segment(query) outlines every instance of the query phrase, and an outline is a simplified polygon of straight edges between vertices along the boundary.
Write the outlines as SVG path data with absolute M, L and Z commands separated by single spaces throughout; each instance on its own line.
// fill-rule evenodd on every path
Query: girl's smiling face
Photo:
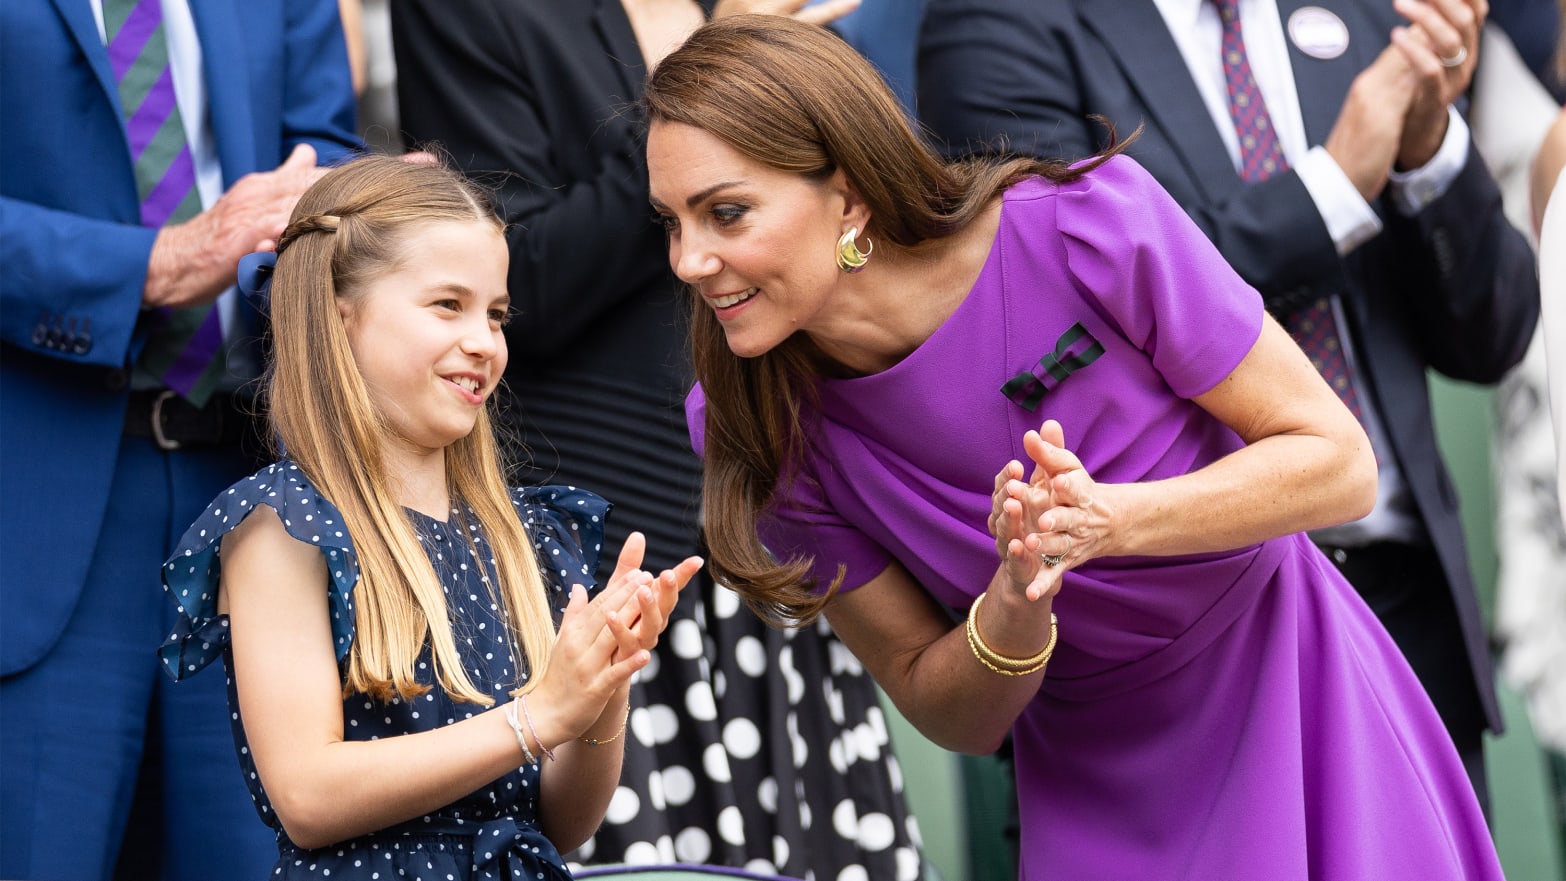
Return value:
M 398 266 L 378 276 L 353 295 L 338 300 L 354 359 L 366 384 L 372 404 L 387 422 L 397 442 L 416 452 L 436 451 L 471 433 L 483 404 L 501 379 L 508 358 L 503 330 L 510 304 L 507 282 L 509 255 L 504 238 L 492 224 L 482 222 L 435 221 L 412 228 L 403 243 L 403 257 Z
M 840 172 L 819 180 L 775 169 L 743 155 L 712 134 L 687 124 L 658 120 L 650 126 L 647 152 L 653 206 L 667 229 L 671 269 L 712 307 L 733 353 L 745 358 L 765 353 L 799 330 L 810 333 L 828 328 L 834 315 L 834 290 L 842 276 L 834 261 L 837 239 L 851 226 L 864 227 L 863 209 L 854 207 Z

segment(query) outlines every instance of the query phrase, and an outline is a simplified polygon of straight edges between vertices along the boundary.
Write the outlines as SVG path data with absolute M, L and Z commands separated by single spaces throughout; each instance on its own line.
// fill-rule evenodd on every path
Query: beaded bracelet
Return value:
M 1041 651 L 1029 658 L 1016 658 L 1000 654 L 992 649 L 984 640 L 978 629 L 977 618 L 978 610 L 987 593 L 981 593 L 972 603 L 966 622 L 966 634 L 971 651 L 980 663 L 997 674 L 1009 676 L 1029 675 L 1043 669 L 1050 660 L 1057 641 L 1057 618 L 1051 612 L 1051 627 L 1048 641 Z
M 537 732 L 527 707 L 525 695 L 521 695 L 516 699 L 520 704 L 523 716 L 528 728 L 544 757 L 552 761 L 556 758 L 554 754 L 543 742 Z
M 618 739 L 624 732 L 627 726 L 630 709 L 629 701 L 628 701 L 624 718 L 620 727 L 612 736 L 606 739 L 597 739 L 585 737 L 578 738 L 579 741 L 590 747 L 595 747 L 609 744 Z
M 517 717 L 516 710 L 518 698 L 514 698 L 513 701 L 507 703 L 503 711 L 504 717 L 514 732 L 517 741 L 523 752 L 526 764 L 533 765 L 538 764 L 538 760 L 529 747 Z

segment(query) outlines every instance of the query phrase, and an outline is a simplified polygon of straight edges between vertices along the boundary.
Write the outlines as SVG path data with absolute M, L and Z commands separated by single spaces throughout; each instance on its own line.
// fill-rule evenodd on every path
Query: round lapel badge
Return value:
M 1334 13 L 1318 6 L 1308 6 L 1297 9 L 1288 17 L 1287 30 L 1291 41 L 1300 51 L 1314 58 L 1325 60 L 1335 59 L 1345 52 L 1349 43 L 1349 32 L 1344 22 Z

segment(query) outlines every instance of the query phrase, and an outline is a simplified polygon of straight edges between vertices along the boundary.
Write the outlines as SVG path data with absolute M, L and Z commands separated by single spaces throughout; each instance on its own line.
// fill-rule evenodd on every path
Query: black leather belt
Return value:
M 176 393 L 165 389 L 132 391 L 124 420 L 123 433 L 128 436 L 152 438 L 161 449 L 173 451 L 182 448 L 239 444 L 253 429 L 253 418 L 241 410 L 233 394 L 215 393 L 204 406 L 198 408 Z

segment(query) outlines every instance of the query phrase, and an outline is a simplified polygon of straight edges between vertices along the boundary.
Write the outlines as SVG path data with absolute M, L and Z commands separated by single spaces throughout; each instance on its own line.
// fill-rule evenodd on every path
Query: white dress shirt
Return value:
M 1270 115 L 1284 156 L 1310 193 L 1341 256 L 1347 254 L 1382 231 L 1379 219 L 1322 145 L 1310 145 L 1307 138 L 1283 26 L 1275 0 L 1239 0 L 1240 18 L 1248 60 Z M 1209 0 L 1154 0 L 1189 69 L 1237 169 L 1240 161 L 1238 140 L 1229 111 L 1221 56 L 1222 26 L 1216 6 Z M 1449 130 L 1437 155 L 1424 167 L 1408 172 L 1393 172 L 1389 186 L 1400 211 L 1411 216 L 1445 192 L 1467 159 L 1469 132 L 1460 114 L 1449 110 Z
M 1284 157 L 1302 182 L 1320 214 L 1340 256 L 1345 255 L 1382 232 L 1382 222 L 1323 145 L 1310 145 L 1305 129 L 1285 32 L 1275 0 L 1239 0 L 1239 14 L 1247 58 L 1270 116 Z M 1187 66 L 1237 170 L 1241 161 L 1238 138 L 1229 108 L 1222 58 L 1222 21 L 1212 0 L 1154 0 Z M 1422 541 L 1424 537 L 1409 489 L 1390 453 L 1390 442 L 1376 406 L 1364 406 L 1362 422 L 1379 457 L 1378 500 L 1371 514 L 1361 520 L 1312 532 L 1312 538 L 1325 545 L 1355 546 L 1378 540 Z M 1435 157 L 1423 167 L 1404 173 L 1392 172 L 1387 187 L 1399 212 L 1412 216 L 1446 191 L 1461 170 L 1468 153 L 1469 131 L 1461 116 L 1449 109 L 1449 128 Z M 1340 297 L 1331 300 L 1346 360 L 1361 402 L 1374 401 L 1359 375 L 1355 343 L 1349 332 Z

